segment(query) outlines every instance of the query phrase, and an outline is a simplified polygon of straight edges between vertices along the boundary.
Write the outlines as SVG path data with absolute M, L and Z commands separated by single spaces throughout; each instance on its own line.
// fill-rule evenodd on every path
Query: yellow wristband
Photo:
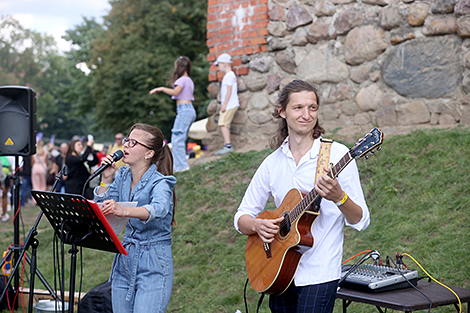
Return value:
M 335 203 L 336 206 L 338 206 L 342 205 L 347 201 L 348 197 L 349 196 L 345 193 L 343 198 L 338 202 Z
M 100 186 L 103 187 L 107 188 L 112 184 L 106 184 L 102 182 L 100 182 Z

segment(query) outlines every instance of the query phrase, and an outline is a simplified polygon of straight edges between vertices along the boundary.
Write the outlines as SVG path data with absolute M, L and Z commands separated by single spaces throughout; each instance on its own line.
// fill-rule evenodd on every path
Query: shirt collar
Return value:
M 320 150 L 321 140 L 322 137 L 318 137 L 320 138 L 315 139 L 313 143 L 312 147 L 308 153 L 309 153 L 310 160 L 311 159 L 316 158 L 318 155 Z M 289 136 L 287 136 L 285 140 L 283 142 L 280 147 L 282 152 L 287 156 L 293 158 L 292 152 L 290 151 L 289 146 Z

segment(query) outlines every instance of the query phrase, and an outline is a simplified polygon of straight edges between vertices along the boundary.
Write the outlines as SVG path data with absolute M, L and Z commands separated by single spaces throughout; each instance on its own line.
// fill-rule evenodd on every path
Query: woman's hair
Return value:
M 280 114 L 279 109 L 285 111 L 290 100 L 291 94 L 306 91 L 315 93 L 317 101 L 317 105 L 320 106 L 320 99 L 318 95 L 318 91 L 316 87 L 312 84 L 305 81 L 299 80 L 294 80 L 285 86 L 281 91 L 278 99 L 277 104 L 274 108 L 273 117 L 279 120 L 277 132 L 270 142 L 270 147 L 273 149 L 280 147 L 283 142 L 288 135 L 288 127 L 286 119 L 282 118 Z M 318 118 L 317 121 L 312 132 L 312 138 L 315 139 L 320 137 L 325 131 L 320 125 Z
M 74 153 L 77 153 L 75 154 L 80 155 L 80 152 L 75 150 L 75 145 L 77 142 L 81 142 L 81 141 L 77 139 L 73 139 L 69 144 L 65 159 L 67 165 L 67 161 L 68 157 Z
M 36 154 L 38 155 L 42 155 L 44 152 L 44 143 L 41 139 L 37 144 L 36 151 L 37 149 Z
M 149 140 L 145 143 L 155 152 L 151 160 L 151 163 L 155 163 L 157 167 L 157 171 L 166 176 L 173 175 L 173 157 L 170 149 L 166 143 L 164 145 L 164 138 L 163 134 L 160 129 L 154 126 L 141 123 L 139 123 L 132 126 L 128 133 L 129 134 L 135 129 L 141 130 L 146 132 L 150 135 Z M 176 225 L 175 215 L 176 201 L 175 191 L 173 189 L 173 216 L 172 225 Z
M 175 62 L 175 70 L 172 76 L 167 80 L 167 84 L 172 85 L 173 85 L 175 81 L 179 78 L 184 75 L 185 71 L 189 77 L 190 76 L 191 68 L 191 62 L 189 58 L 185 56 L 180 56 Z

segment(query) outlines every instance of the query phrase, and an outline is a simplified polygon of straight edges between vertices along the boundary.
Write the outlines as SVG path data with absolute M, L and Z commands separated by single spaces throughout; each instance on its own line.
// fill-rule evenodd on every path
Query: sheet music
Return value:
M 129 217 L 119 217 L 113 214 L 109 214 L 104 216 L 106 217 L 106 218 L 117 236 L 119 236 L 125 228 L 126 225 L 129 220 Z M 119 204 L 124 207 L 135 207 L 137 206 L 137 202 L 116 202 Z M 102 209 L 103 203 L 98 203 L 99 208 Z

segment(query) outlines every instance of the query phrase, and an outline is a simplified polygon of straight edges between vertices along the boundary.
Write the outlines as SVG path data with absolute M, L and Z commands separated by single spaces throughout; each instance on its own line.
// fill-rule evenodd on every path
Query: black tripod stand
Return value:
M 38 233 L 37 228 L 44 212 L 41 211 L 29 233 L 23 245 L 19 245 L 19 220 L 17 216 L 19 209 L 19 188 L 21 184 L 20 177 L 15 174 L 12 178 L 14 181 L 12 192 L 15 216 L 14 223 L 14 245 L 10 247 L 7 253 L 1 262 L 0 267 L 4 265 L 5 261 L 14 253 L 15 266 L 13 268 L 4 290 L 3 291 L 0 297 L 0 301 L 2 300 L 11 283 L 12 279 L 14 279 L 14 288 L 15 292 L 19 292 L 19 273 L 17 272 L 23 258 L 26 254 L 26 259 L 30 266 L 30 282 L 29 299 L 28 312 L 32 313 L 34 296 L 34 288 L 35 276 L 37 275 L 48 291 L 57 302 L 59 299 L 44 277 L 37 268 L 37 250 L 39 243 L 36 237 Z M 63 174 L 61 169 L 57 175 L 54 183 L 51 189 L 52 193 L 55 189 L 57 184 Z M 31 259 L 26 253 L 30 246 L 32 248 L 31 255 Z M 19 164 L 17 155 L 15 158 L 15 164 Z

